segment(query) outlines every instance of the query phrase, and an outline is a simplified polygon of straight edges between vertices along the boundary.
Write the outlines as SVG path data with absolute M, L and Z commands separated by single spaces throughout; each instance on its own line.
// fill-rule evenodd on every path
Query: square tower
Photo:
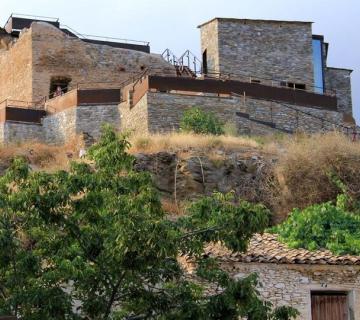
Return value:
M 203 65 L 204 73 L 213 74 L 229 74 L 232 78 L 249 79 L 253 82 L 268 84 L 274 82 L 279 85 L 314 91 L 313 43 L 312 32 L 312 22 L 286 21 L 258 20 L 223 18 L 216 18 L 199 26 L 201 33 L 201 45 L 203 57 Z

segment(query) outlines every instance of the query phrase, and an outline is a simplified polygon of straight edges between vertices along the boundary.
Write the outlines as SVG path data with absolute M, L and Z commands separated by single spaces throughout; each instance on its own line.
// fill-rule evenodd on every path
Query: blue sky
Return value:
M 326 41 L 330 43 L 328 62 L 329 66 L 353 69 L 352 80 L 354 113 L 358 123 L 360 122 L 360 0 L 354 0 L 258 0 L 185 0 L 180 1 L 158 0 L 64 0 L 52 1 L 46 0 L 0 0 L 0 24 L 3 26 L 11 12 L 42 15 L 60 18 L 61 22 L 70 26 L 81 33 L 151 41 L 151 51 L 161 53 L 165 48 L 170 48 L 179 55 L 188 48 L 199 54 L 200 48 L 200 37 L 197 25 L 214 17 L 223 17 L 265 19 L 314 21 L 313 32 L 317 34 L 323 34 Z

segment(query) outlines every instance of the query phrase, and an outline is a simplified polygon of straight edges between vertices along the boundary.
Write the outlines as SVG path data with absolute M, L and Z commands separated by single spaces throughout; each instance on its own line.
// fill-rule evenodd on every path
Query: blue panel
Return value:
M 313 39 L 312 44 L 313 42 L 313 58 L 314 74 L 315 92 L 323 94 L 324 92 L 324 88 L 323 67 L 323 61 L 322 48 L 322 44 L 321 40 Z

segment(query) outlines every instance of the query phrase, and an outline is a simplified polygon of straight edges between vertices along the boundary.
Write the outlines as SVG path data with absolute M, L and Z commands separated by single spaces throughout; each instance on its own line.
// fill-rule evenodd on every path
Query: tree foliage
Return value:
M 208 134 L 219 135 L 224 134 L 223 125 L 219 119 L 213 113 L 209 112 L 205 112 L 196 106 L 185 111 L 182 117 L 180 124 L 180 130 L 187 132 L 193 132 L 197 134 Z
M 344 195 L 339 195 L 336 206 L 330 202 L 311 206 L 303 210 L 295 209 L 286 221 L 280 225 L 273 228 L 273 231 L 280 235 L 280 239 L 286 243 L 291 247 L 296 248 L 305 248 L 311 250 L 321 249 L 326 248 L 338 255 L 349 254 L 360 255 L 360 216 L 356 214 L 347 211 L 348 197 Z
M 240 316 L 253 320 L 276 319 L 289 319 L 297 313 L 291 308 L 272 309 L 271 304 L 260 299 L 255 287 L 258 283 L 256 275 L 236 281 L 223 271 L 216 260 L 203 258 L 204 246 L 211 241 L 219 241 L 229 248 L 235 250 L 244 250 L 252 234 L 264 230 L 268 222 L 268 212 L 264 207 L 243 202 L 237 205 L 227 196 L 217 195 L 202 199 L 190 207 L 188 216 L 176 221 L 169 221 L 161 207 L 160 201 L 149 174 L 132 171 L 133 157 L 125 152 L 129 146 L 124 136 L 119 137 L 107 126 L 100 141 L 89 150 L 89 157 L 92 163 L 73 162 L 69 172 L 59 171 L 54 173 L 32 172 L 23 158 L 15 159 L 6 174 L 0 178 L 0 315 L 14 315 L 25 319 L 236 319 Z M 210 285 L 221 289 L 207 295 L 204 286 L 186 276 L 177 259 L 180 254 L 186 254 L 198 263 L 197 275 Z

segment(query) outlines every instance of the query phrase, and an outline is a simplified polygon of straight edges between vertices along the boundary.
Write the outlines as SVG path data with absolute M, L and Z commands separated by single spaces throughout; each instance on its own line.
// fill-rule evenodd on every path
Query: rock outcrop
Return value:
M 175 153 L 162 152 L 151 154 L 137 154 L 135 168 L 139 171 L 148 171 L 152 173 L 156 186 L 161 193 L 163 197 L 172 198 L 176 201 L 189 200 L 218 191 L 223 193 L 234 192 L 237 197 L 251 201 L 259 201 L 266 202 L 267 192 L 266 187 L 273 160 L 266 159 L 258 153 L 254 152 L 242 152 L 226 153 L 223 151 L 218 151 L 210 155 L 202 154 L 198 155 L 190 153 L 184 156 L 183 154 L 179 155 Z

